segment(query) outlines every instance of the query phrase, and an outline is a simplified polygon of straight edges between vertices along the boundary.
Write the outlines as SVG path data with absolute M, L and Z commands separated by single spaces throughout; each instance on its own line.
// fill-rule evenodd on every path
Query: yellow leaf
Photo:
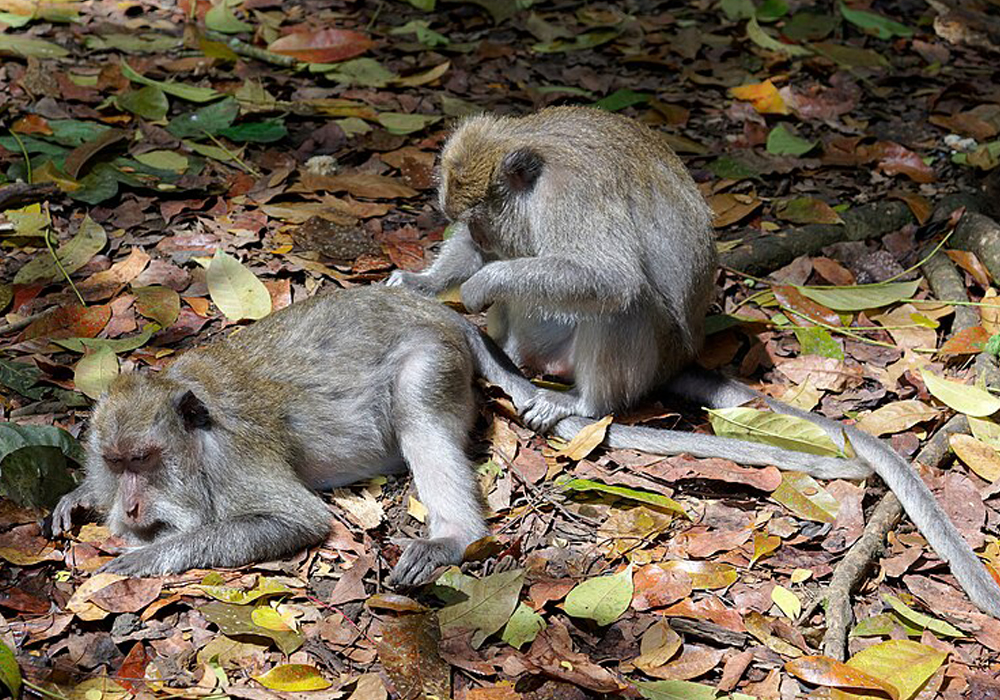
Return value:
M 559 454 L 575 461 L 583 459 L 599 445 L 604 441 L 608 427 L 614 418 L 609 415 L 595 422 L 589 424 L 580 430 L 564 448 L 560 450 Z
M 783 613 L 790 619 L 797 619 L 800 614 L 802 609 L 801 602 L 798 598 L 795 593 L 777 584 L 772 590 L 771 595 L 772 600 Z
M 1000 456 L 995 448 L 972 436 L 956 433 L 949 436 L 949 444 L 961 461 L 983 479 L 991 483 L 1000 478 Z
M 789 110 L 773 83 L 769 79 L 761 83 L 752 84 L 730 88 L 730 94 L 737 99 L 751 102 L 756 111 L 765 114 L 788 114 Z
M 284 664 L 273 668 L 266 673 L 252 678 L 267 688 L 274 690 L 288 692 L 299 692 L 315 690 L 323 690 L 330 687 L 332 683 L 324 678 L 316 667 L 304 664 Z

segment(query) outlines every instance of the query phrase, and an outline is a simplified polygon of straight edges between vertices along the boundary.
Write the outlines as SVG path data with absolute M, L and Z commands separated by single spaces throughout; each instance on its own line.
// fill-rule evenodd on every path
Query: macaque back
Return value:
M 134 575 L 162 574 L 197 567 L 232 566 L 284 555 L 323 539 L 329 530 L 329 511 L 314 489 L 338 486 L 408 466 L 429 513 L 430 538 L 410 541 L 393 574 L 397 583 L 419 583 L 439 565 L 459 562 L 466 546 L 486 534 L 476 483 L 464 451 L 475 410 L 472 382 L 474 362 L 463 320 L 455 312 L 401 290 L 367 288 L 322 296 L 292 305 L 206 348 L 188 352 L 161 373 L 122 375 L 95 409 L 88 438 L 87 475 L 82 485 L 59 504 L 52 519 L 56 533 L 68 530 L 74 507 L 89 506 L 104 512 L 113 531 L 143 545 L 113 560 L 106 569 Z

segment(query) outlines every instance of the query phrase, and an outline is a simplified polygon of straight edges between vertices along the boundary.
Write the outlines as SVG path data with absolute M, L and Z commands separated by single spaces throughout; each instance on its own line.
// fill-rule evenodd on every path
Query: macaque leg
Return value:
M 572 351 L 577 322 L 537 316 L 537 311 L 523 308 L 516 302 L 497 302 L 490 307 L 487 313 L 488 333 L 502 349 L 515 365 L 529 367 L 540 373 L 562 377 L 572 377 L 574 369 Z
M 404 361 L 397 383 L 397 394 L 394 401 L 398 440 L 401 452 L 411 471 L 419 497 L 429 512 L 429 538 L 403 540 L 407 545 L 391 576 L 392 583 L 399 585 L 415 585 L 427 582 L 437 567 L 462 562 L 466 546 L 487 535 L 478 488 L 478 481 L 464 452 L 468 434 L 475 412 L 470 369 L 462 366 L 465 361 L 448 348 L 433 345 L 424 340 L 423 348 Z
M 426 296 L 434 296 L 466 280 L 483 266 L 483 259 L 479 248 L 472 239 L 466 224 L 456 224 L 452 237 L 446 242 L 430 267 L 418 273 L 399 270 L 394 271 L 385 283 L 389 286 L 404 286 Z
M 537 430 L 545 430 L 564 418 L 573 415 L 591 417 L 599 417 L 620 407 L 630 405 L 649 392 L 655 385 L 661 371 L 662 359 L 658 345 L 656 329 L 644 313 L 645 307 L 638 308 L 602 319 L 586 319 L 579 321 L 572 350 L 572 360 L 575 372 L 576 388 L 568 393 L 539 389 L 523 417 L 529 426 Z
M 103 571 L 138 577 L 170 574 L 193 568 L 237 567 L 253 562 L 266 561 L 293 553 L 323 540 L 329 532 L 330 513 L 322 498 L 298 482 L 290 482 L 283 487 L 280 483 L 267 484 L 268 492 L 262 500 L 278 503 L 295 503 L 297 507 L 277 512 L 262 508 L 258 513 L 246 508 L 239 513 L 226 516 L 191 530 L 165 536 L 152 543 L 124 553 L 103 567 Z

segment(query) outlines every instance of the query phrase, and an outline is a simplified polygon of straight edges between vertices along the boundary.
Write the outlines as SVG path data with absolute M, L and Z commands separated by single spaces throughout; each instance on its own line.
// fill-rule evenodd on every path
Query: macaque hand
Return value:
M 123 553 L 97 570 L 101 573 L 106 572 L 138 578 L 142 577 L 161 576 L 172 573 L 178 570 L 166 561 L 160 548 L 155 545 L 148 545 Z
M 460 292 L 462 302 L 467 311 L 471 313 L 478 313 L 496 301 L 496 286 L 494 282 L 494 276 L 488 265 L 478 271 L 461 285 Z
M 581 415 L 580 398 L 568 392 L 558 392 L 539 388 L 532 397 L 528 399 L 522 412 L 522 418 L 526 425 L 536 432 L 543 433 L 547 431 L 564 418 L 574 415 Z
M 462 561 L 465 548 L 452 538 L 421 539 L 393 538 L 394 543 L 405 547 L 402 555 L 392 571 L 389 583 L 396 586 L 413 586 L 429 583 L 435 570 L 442 566 L 458 564 Z
M 86 491 L 81 486 L 63 496 L 52 513 L 52 532 L 56 537 L 66 534 L 72 529 L 73 513 L 78 509 L 92 509 L 94 505 Z

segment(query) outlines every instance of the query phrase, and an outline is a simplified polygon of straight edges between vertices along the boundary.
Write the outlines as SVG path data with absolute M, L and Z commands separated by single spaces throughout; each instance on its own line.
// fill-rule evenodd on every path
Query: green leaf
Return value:
M 108 389 L 111 383 L 119 375 L 119 364 L 116 356 L 109 348 L 104 347 L 86 355 L 78 361 L 74 373 L 74 383 L 77 389 L 88 397 L 96 400 Z
M 616 112 L 631 106 L 648 102 L 651 97 L 651 94 L 637 92 L 627 89 L 619 89 L 613 93 L 595 102 L 594 106 L 607 111 Z
M 719 5 L 725 14 L 728 20 L 732 22 L 737 22 L 754 16 L 756 10 L 754 5 L 753 0 L 721 0 Z
M 174 82 L 157 81 L 146 77 L 138 73 L 123 59 L 121 63 L 121 73 L 129 80 L 143 85 L 159 87 L 166 93 L 182 99 L 194 102 L 207 102 L 219 98 L 222 94 L 211 88 L 192 86 Z
M 840 506 L 839 502 L 814 479 L 806 473 L 790 472 L 782 472 L 782 482 L 777 489 L 771 493 L 771 498 L 788 509 L 799 518 L 818 522 L 831 523 L 835 521 Z
M 240 0 L 223 0 L 212 6 L 206 13 L 204 20 L 207 28 L 221 33 L 230 34 L 253 31 L 255 26 L 239 19 L 234 13 L 232 7 L 239 4 Z
M 412 6 L 423 11 L 428 12 L 435 10 L 436 0 L 408 0 Z
M 66 57 L 70 52 L 58 45 L 44 40 L 29 36 L 2 33 L 0 37 L 0 53 L 11 53 L 26 57 L 45 59 Z
M 138 161 L 143 164 L 153 168 L 181 173 L 185 171 L 189 165 L 189 161 L 187 157 L 177 152 L 165 150 L 154 150 L 132 156 Z
M 72 352 L 83 353 L 88 349 L 97 350 L 105 348 L 116 354 L 126 353 L 145 345 L 149 340 L 161 328 L 158 324 L 152 323 L 146 325 L 141 332 L 133 336 L 114 339 L 88 338 L 77 338 L 55 339 L 52 342 Z
M 920 374 L 928 390 L 936 398 L 954 410 L 972 417 L 981 418 L 992 415 L 1000 409 L 1000 398 L 981 388 L 942 378 L 922 368 Z
M 494 574 L 478 579 L 463 574 L 453 566 L 440 576 L 435 583 L 435 589 L 448 588 L 447 597 L 455 601 L 440 610 L 438 616 L 442 633 L 447 636 L 460 630 L 474 630 L 470 642 L 474 649 L 478 649 L 486 638 L 498 631 L 506 624 L 517 606 L 525 572 L 520 569 Z
M 912 281 L 830 288 L 823 288 L 803 286 L 795 286 L 803 295 L 835 311 L 858 311 L 886 306 L 913 297 L 919 287 L 920 279 Z
M 688 681 L 672 680 L 664 681 L 638 682 L 634 683 L 642 697 L 652 700 L 725 700 L 724 696 L 720 697 L 716 689 L 710 686 Z
M 76 486 L 67 468 L 66 458 L 83 465 L 86 454 L 80 443 L 67 432 L 55 426 L 20 425 L 12 423 L 0 423 L 0 492 L 23 506 L 40 507 L 53 507 L 60 497 Z
M 987 341 L 984 347 L 984 352 L 988 353 L 996 357 L 1000 357 L 1000 333 L 991 336 Z
M 837 212 L 825 202 L 817 198 L 805 196 L 782 201 L 777 204 L 775 211 L 775 216 L 780 219 L 798 224 L 809 224 L 813 223 L 826 224 L 843 224 L 843 221 Z
M 84 37 L 84 43 L 87 48 L 101 50 L 111 49 L 130 54 L 147 53 L 166 53 L 183 47 L 183 37 L 151 33 L 138 34 L 110 33 L 112 34 L 96 35 L 89 34 Z
M 275 667 L 261 675 L 251 677 L 265 687 L 274 690 L 288 692 L 297 692 L 323 690 L 330 687 L 332 683 L 323 677 L 315 666 L 303 664 L 284 664 Z
M 570 616 L 594 620 L 598 624 L 604 626 L 612 623 L 625 613 L 631 602 L 634 590 L 632 578 L 632 569 L 631 564 L 619 573 L 590 579 L 579 584 L 570 591 L 564 602 L 564 609 Z
M 205 134 L 216 135 L 233 124 L 240 111 L 239 102 L 230 96 L 219 101 L 202 108 L 178 116 L 172 119 L 166 128 L 168 132 L 179 138 L 203 138 Z
M 133 288 L 136 299 L 135 303 L 137 311 L 142 315 L 156 322 L 161 328 L 168 328 L 176 322 L 180 311 L 180 298 L 176 290 L 160 285 L 152 285 L 152 286 Z
M 378 61 L 369 57 L 360 57 L 337 64 L 310 64 L 310 69 L 316 72 L 325 72 L 326 76 L 342 85 L 381 88 L 386 86 L 392 81 L 398 78 L 397 74 L 387 69 Z M 328 67 L 334 69 L 329 72 L 316 70 L 321 67 Z
M 92 168 L 90 173 L 78 181 L 79 188 L 67 193 L 70 198 L 90 204 L 95 205 L 114 197 L 118 191 L 121 174 L 115 167 L 108 163 L 98 163 Z
M 430 125 L 435 123 L 441 119 L 441 117 L 421 114 L 411 114 L 388 112 L 383 112 L 378 115 L 378 122 L 388 131 L 393 134 L 404 135 L 420 131 Z
M 836 339 L 825 328 L 817 327 L 794 327 L 793 331 L 800 344 L 802 355 L 816 355 L 833 358 L 843 361 L 845 357 L 843 349 Z
M 130 112 L 146 119 L 156 121 L 164 119 L 169 109 L 169 101 L 164 92 L 159 87 L 151 86 L 145 86 L 137 90 L 131 90 L 123 95 L 119 95 L 114 98 L 116 106 L 120 109 Z
M 71 119 L 62 119 L 60 120 L 51 120 L 47 123 L 53 133 L 48 138 L 62 145 L 74 148 L 92 142 L 96 141 L 113 129 L 105 125 L 95 122 Z
M 914 31 L 905 25 L 877 14 L 861 10 L 853 10 L 841 1 L 840 6 L 840 12 L 846 20 L 868 33 L 873 34 L 880 39 L 887 40 L 895 36 L 904 37 L 909 37 L 913 35 Z
M 390 31 L 390 35 L 401 35 L 414 34 L 418 42 L 430 48 L 438 46 L 444 46 L 450 44 L 450 39 L 444 35 L 430 29 L 430 23 L 425 20 L 412 20 L 405 24 L 395 28 Z
M 772 22 L 777 20 L 786 15 L 790 9 L 787 0 L 765 0 L 756 11 L 755 15 L 759 22 Z
M 31 364 L 0 359 L 0 385 L 13 390 L 25 397 L 37 400 L 45 393 L 45 388 L 34 386 L 43 373 L 37 367 Z
M 208 267 L 206 279 L 210 296 L 217 307 L 232 321 L 238 321 L 244 319 L 259 319 L 271 313 L 271 298 L 267 289 L 261 281 L 235 258 L 218 248 Z
M 816 455 L 833 456 L 842 456 L 842 452 L 822 428 L 806 419 L 752 408 L 736 407 L 721 409 L 708 409 L 711 423 L 716 434 L 721 436 L 753 441 Z
M 266 597 L 292 595 L 294 591 L 275 579 L 263 577 L 258 579 L 254 588 L 248 590 L 222 585 L 199 585 L 195 586 L 214 598 L 220 601 L 237 605 L 246 605 Z
M 786 55 L 792 57 L 799 57 L 810 56 L 813 52 L 805 47 L 787 44 L 785 44 L 775 39 L 765 32 L 759 25 L 756 17 L 751 17 L 747 23 L 746 28 L 748 37 L 754 43 L 765 50 Z
M 945 621 L 937 619 L 914 610 L 897 597 L 889 594 L 882 594 L 883 600 L 889 604 L 898 615 L 917 627 L 930 630 L 941 637 L 967 637 L 965 633 Z
M 520 602 L 505 626 L 501 636 L 502 640 L 515 648 L 519 649 L 525 644 L 534 640 L 539 632 L 546 628 L 546 621 L 537 613 L 524 603 Z
M 787 155 L 800 156 L 815 148 L 818 142 L 805 139 L 794 135 L 784 124 L 780 124 L 768 133 L 766 149 L 769 153 L 781 156 Z
M 82 267 L 107 244 L 107 237 L 103 228 L 91 219 L 88 215 L 81 224 L 76 235 L 56 250 L 56 255 L 67 274 L 71 274 Z M 39 281 L 53 281 L 62 278 L 63 274 L 55 261 L 47 250 L 39 250 L 32 259 L 19 270 L 13 280 L 15 284 L 28 284 Z
M 531 48 L 535 52 L 544 54 L 569 52 L 594 48 L 614 40 L 620 35 L 622 29 L 614 28 L 600 28 L 577 35 L 571 39 L 559 38 L 549 41 L 534 44 Z
M 720 178 L 736 180 L 751 179 L 761 180 L 762 178 L 759 170 L 747 163 L 737 158 L 726 155 L 720 157 L 708 164 L 707 169 Z
M 236 142 L 271 143 L 280 140 L 286 136 L 288 132 L 282 119 L 275 118 L 257 122 L 244 123 L 224 129 L 218 133 Z
M 13 651 L 2 641 L 0 641 L 0 683 L 5 686 L 12 697 L 16 698 L 20 697 L 20 691 L 22 683 L 20 671 Z
M 575 478 L 563 482 L 559 485 L 564 489 L 578 491 L 595 491 L 625 498 L 667 510 L 689 519 L 689 517 L 680 504 L 673 500 L 660 494 L 624 487 L 608 485 L 592 480 Z
M 796 13 L 784 23 L 781 33 L 791 40 L 799 42 L 820 40 L 832 33 L 840 25 L 840 18 L 811 9 L 806 9 Z
M 271 630 L 255 624 L 252 619 L 253 610 L 251 606 L 236 605 L 222 602 L 211 602 L 201 606 L 198 610 L 208 620 L 219 627 L 221 632 L 230 637 L 239 637 L 244 635 L 267 638 L 273 641 L 281 652 L 287 655 L 292 653 L 300 647 L 305 640 L 304 635 L 297 631 L 285 631 Z

